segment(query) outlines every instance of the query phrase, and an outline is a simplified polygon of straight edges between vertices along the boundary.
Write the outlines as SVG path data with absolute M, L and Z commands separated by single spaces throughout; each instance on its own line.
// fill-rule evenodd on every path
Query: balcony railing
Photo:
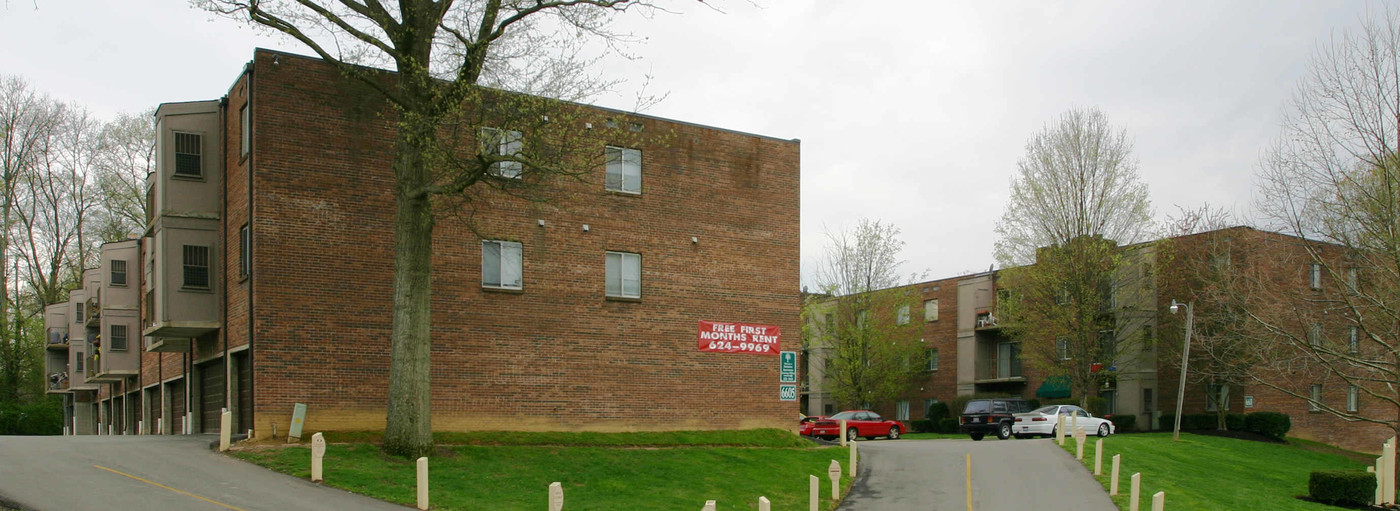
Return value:
M 100 324 L 101 307 L 100 296 L 96 296 L 89 298 L 86 302 L 86 326 L 95 326 Z
M 89 379 L 96 376 L 99 357 L 94 354 L 85 355 L 85 367 L 84 376 Z
M 70 386 L 70 381 L 67 372 L 63 372 L 61 373 L 52 373 L 48 375 L 47 382 L 47 390 L 51 392 L 63 392 L 68 390 Z
M 976 366 L 975 379 L 980 382 L 985 381 L 1024 381 L 1024 375 L 1022 371 L 1022 362 L 1019 356 L 1004 358 L 991 356 L 980 359 Z

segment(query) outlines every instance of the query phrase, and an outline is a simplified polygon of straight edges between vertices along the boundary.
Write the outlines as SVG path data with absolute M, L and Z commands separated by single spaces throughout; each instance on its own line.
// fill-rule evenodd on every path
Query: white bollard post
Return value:
M 138 421 L 137 435 L 145 435 L 144 421 Z
M 159 434 L 165 434 L 165 431 L 163 427 L 163 418 L 157 418 L 156 433 Z
M 97 424 L 96 432 L 97 431 L 96 435 L 101 436 L 103 431 L 102 423 L 99 421 Z
M 847 446 L 847 432 L 846 434 L 847 423 L 844 419 L 840 421 L 840 443 L 839 445 L 843 447 Z
M 64 427 L 63 434 L 65 436 L 69 436 L 69 427 L 65 425 Z
M 417 507 L 421 510 L 426 510 L 429 508 L 428 481 L 428 459 L 424 457 L 417 458 Z
M 184 422 L 184 434 L 188 435 L 192 433 L 193 429 L 192 426 L 193 416 L 192 412 L 187 412 Z
M 548 511 L 562 511 L 564 502 L 562 486 L 560 482 L 552 482 L 548 488 L 549 500 Z
M 1120 455 L 1117 454 L 1112 457 L 1109 495 L 1111 496 L 1118 495 L 1119 477 Z
M 1082 439 L 1082 437 L 1076 436 L 1076 459 L 1082 462 L 1084 454 L 1084 442 Z
M 1094 474 L 1096 476 L 1102 475 L 1102 451 L 1103 439 L 1096 440 Z
M 1079 429 L 1078 425 L 1077 424 L 1077 418 L 1078 418 L 1077 414 L 1071 416 L 1071 430 L 1074 431 L 1078 431 Z
M 562 486 L 561 482 L 554 482 L 550 484 L 548 491 L 549 495 L 549 511 L 562 511 L 564 502 Z
M 1383 481 L 1384 486 L 1382 495 L 1383 499 L 1383 504 L 1392 504 L 1396 503 L 1395 494 L 1396 446 L 1396 438 L 1392 436 L 1383 449 Z
M 1163 491 L 1159 491 L 1159 492 L 1153 495 L 1152 507 L 1152 511 L 1164 511 L 1165 495 Z
M 764 496 L 760 496 L 758 502 L 758 511 L 771 511 L 771 504 L 769 500 Z
M 78 422 L 76 417 L 74 417 L 72 427 L 72 431 L 75 436 L 78 434 Z
M 716 504 L 716 500 L 707 500 L 701 511 L 717 511 Z
M 323 459 L 326 449 L 326 445 L 322 434 L 318 432 L 312 436 L 311 447 L 312 458 L 311 459 L 311 482 L 319 482 L 324 480 L 323 473 Z
M 1056 440 L 1059 446 L 1063 446 L 1065 441 L 1065 434 L 1064 436 L 1065 424 L 1064 415 L 1057 415 Z
M 842 471 L 840 464 L 835 460 L 831 460 L 828 470 L 828 476 L 832 482 L 831 497 L 834 500 L 839 499 L 839 488 Z
M 221 413 L 220 424 L 220 429 L 219 450 L 222 452 L 228 450 L 231 440 L 231 422 L 232 416 L 231 412 L 225 411 Z
M 819 481 L 818 477 L 814 475 L 809 475 L 809 511 L 819 511 Z
M 853 441 L 850 443 L 849 460 L 849 465 L 851 472 L 853 478 L 857 472 L 857 465 L 858 451 L 857 442 Z
M 1139 511 L 1140 482 L 1140 473 L 1134 473 L 1130 479 L 1130 504 L 1129 511 Z
M 1368 471 L 1375 474 L 1377 482 L 1374 494 L 1373 504 L 1378 506 L 1383 504 L 1383 484 L 1381 480 L 1381 469 L 1382 459 L 1378 457 L 1372 467 L 1368 467 Z
M 110 436 L 114 436 L 115 434 L 115 429 L 114 425 L 110 424 L 108 426 L 108 435 Z

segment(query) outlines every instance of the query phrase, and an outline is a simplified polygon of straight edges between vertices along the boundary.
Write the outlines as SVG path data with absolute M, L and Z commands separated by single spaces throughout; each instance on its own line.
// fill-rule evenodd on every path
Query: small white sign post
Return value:
M 138 421 L 137 435 L 144 435 L 146 434 L 144 425 L 144 421 Z
M 1396 438 L 1392 437 L 1386 443 L 1383 449 L 1383 471 L 1382 478 L 1383 488 L 1382 490 L 1383 504 L 1392 504 L 1396 503 L 1395 496 L 1395 491 L 1396 449 Z
M 157 434 L 165 434 L 165 431 L 163 427 L 163 418 L 157 418 L 156 431 Z
M 828 476 L 832 482 L 831 498 L 834 500 L 839 498 L 839 490 L 840 478 L 842 474 L 842 469 L 839 463 L 835 460 L 831 460 L 828 470 Z
M 771 511 L 771 504 L 769 500 L 764 496 L 760 496 L 758 502 L 758 511 Z
M 814 475 L 809 475 L 809 511 L 819 511 L 819 478 Z
M 1118 495 L 1120 458 L 1121 455 L 1116 454 L 1112 457 L 1110 483 L 1110 490 L 1109 495 L 1111 496 Z
M 311 451 L 312 455 L 311 462 L 311 482 L 319 482 L 324 480 L 323 475 L 323 459 L 326 449 L 326 445 L 322 433 L 314 433 L 311 440 Z
M 548 491 L 549 497 L 549 502 L 548 507 L 549 511 L 562 511 L 564 502 L 562 486 L 560 482 L 554 482 L 549 485 Z
M 1094 474 L 1096 476 L 1102 475 L 1102 453 L 1103 439 L 1096 440 Z
M 1159 492 L 1153 495 L 1152 506 L 1152 511 L 1164 511 L 1165 495 L 1163 491 L 1159 491 Z
M 701 511 L 717 511 L 716 504 L 716 500 L 707 500 Z
M 231 442 L 231 432 L 232 422 L 231 424 L 232 414 L 225 408 L 220 417 L 220 429 L 219 450 L 222 452 L 228 450 Z
M 1140 506 L 1139 502 L 1140 494 L 1140 473 L 1134 473 L 1130 479 L 1130 504 L 1129 511 L 1138 511 Z
M 1078 429 L 1075 434 L 1076 448 L 1076 460 L 1083 461 L 1084 445 L 1086 441 L 1086 437 L 1082 429 Z
M 1383 504 L 1383 484 L 1380 479 L 1382 471 L 1381 469 L 1382 459 L 1377 457 L 1374 466 L 1368 468 L 1368 472 L 1374 473 L 1376 476 L 1377 482 L 1374 494 L 1373 504 L 1378 506 Z
M 840 421 L 840 446 L 844 447 L 847 446 L 847 432 L 846 434 L 847 423 L 845 419 Z
M 418 509 L 426 511 L 429 507 L 428 459 L 424 457 L 417 458 L 417 505 Z
M 853 478 L 857 472 L 857 465 L 858 451 L 857 442 L 854 441 L 850 442 L 849 460 L 848 467 L 849 465 Z
M 1065 441 L 1065 422 L 1064 415 L 1057 415 L 1056 440 L 1058 445 L 1063 446 Z

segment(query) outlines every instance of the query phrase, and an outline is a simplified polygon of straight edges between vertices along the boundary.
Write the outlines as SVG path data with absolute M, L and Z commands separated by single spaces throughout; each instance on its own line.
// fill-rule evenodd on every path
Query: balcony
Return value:
M 143 337 L 144 341 L 144 349 L 148 352 L 189 352 L 192 338 L 188 337 L 155 337 L 148 335 Z
M 86 302 L 86 315 L 85 313 L 86 319 L 85 326 L 94 327 L 100 326 L 101 322 L 101 310 L 100 295 L 89 298 Z
M 61 373 L 53 373 L 48 375 L 46 383 L 46 394 L 61 394 L 69 392 L 70 388 L 70 381 L 67 372 Z
M 47 339 L 46 346 L 48 350 L 66 351 L 69 347 L 69 341 L 67 332 L 67 328 L 48 328 L 46 338 Z
M 85 369 L 85 381 L 88 383 L 117 383 L 128 377 L 136 376 L 137 372 L 135 369 L 123 370 L 111 368 L 107 360 L 102 359 L 111 357 L 104 357 L 100 355 L 88 355 L 86 358 Z
M 976 330 L 998 330 L 1001 328 L 999 319 L 997 316 L 986 310 L 979 310 L 977 313 L 975 327 Z
M 996 383 L 1025 382 L 1027 378 L 1023 375 L 1019 343 L 983 343 L 978 350 L 978 357 L 975 369 L 974 383 Z

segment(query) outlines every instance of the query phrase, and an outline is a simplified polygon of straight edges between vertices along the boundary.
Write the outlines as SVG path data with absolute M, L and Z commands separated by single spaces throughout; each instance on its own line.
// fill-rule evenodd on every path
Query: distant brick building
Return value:
M 158 109 L 158 169 L 148 179 L 148 228 L 142 239 L 103 247 L 103 266 L 87 271 L 71 302 L 49 308 L 50 371 L 71 373 L 70 382 L 50 389 L 69 396 L 69 421 L 83 434 L 110 427 L 117 432 L 216 432 L 223 407 L 234 412 L 236 432 L 254 428 L 257 437 L 286 433 L 294 403 L 308 404 L 307 430 L 377 430 L 385 421 L 392 297 L 394 111 L 360 85 L 319 60 L 259 49 L 223 99 L 164 105 Z M 704 320 L 779 326 L 782 350 L 799 348 L 799 143 L 598 108 L 582 107 L 589 122 L 578 130 L 616 130 L 626 147 L 598 143 L 596 153 L 622 156 L 574 180 L 561 178 L 545 203 L 504 194 L 494 194 L 469 224 L 444 207 L 436 223 L 433 260 L 432 405 L 435 430 L 578 430 L 611 431 L 791 427 L 798 403 L 779 400 L 777 356 L 698 351 L 697 323 Z

